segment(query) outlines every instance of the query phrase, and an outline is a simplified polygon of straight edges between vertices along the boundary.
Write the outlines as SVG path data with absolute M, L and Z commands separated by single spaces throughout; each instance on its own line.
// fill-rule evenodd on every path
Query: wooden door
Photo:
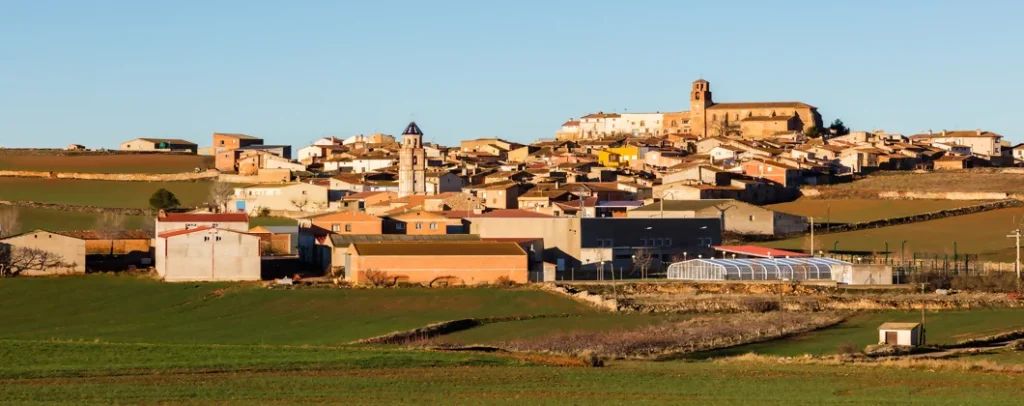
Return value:
M 885 334 L 885 343 L 891 345 L 897 345 L 898 343 L 898 333 L 894 331 L 887 331 Z

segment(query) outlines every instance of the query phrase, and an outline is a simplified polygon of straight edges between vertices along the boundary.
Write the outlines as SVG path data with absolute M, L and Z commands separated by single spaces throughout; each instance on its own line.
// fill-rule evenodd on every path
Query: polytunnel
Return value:
M 852 263 L 828 258 L 778 258 L 756 259 L 720 259 L 716 258 L 698 259 L 674 263 L 668 267 L 667 278 L 675 280 L 695 280 L 712 281 L 735 280 L 834 280 L 833 276 L 846 275 L 852 268 Z

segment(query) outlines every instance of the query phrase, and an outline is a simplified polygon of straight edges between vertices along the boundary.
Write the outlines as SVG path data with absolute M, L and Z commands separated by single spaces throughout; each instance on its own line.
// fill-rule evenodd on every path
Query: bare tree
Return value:
M 44 271 L 51 268 L 69 266 L 72 265 L 65 263 L 63 257 L 59 255 L 42 249 L 22 247 L 14 247 L 5 244 L 0 246 L 0 275 L 16 276 L 27 270 L 35 270 Z
M 292 198 L 291 201 L 292 205 L 296 207 L 300 211 L 305 211 L 305 208 L 310 205 L 310 201 L 307 197 L 303 196 L 304 197 Z
M 227 211 L 227 206 L 234 195 L 234 188 L 229 184 L 222 182 L 214 182 L 210 188 L 209 197 L 210 202 L 212 202 L 218 212 Z
M 116 213 L 104 212 L 97 220 L 94 230 L 102 239 L 110 240 L 110 248 L 109 255 L 114 255 L 114 240 L 119 239 L 122 233 L 125 229 L 126 220 L 124 216 Z
M 382 287 L 389 286 L 393 284 L 391 276 L 387 272 L 374 269 L 368 269 L 363 272 L 363 275 L 369 283 L 376 287 Z
M 646 279 L 647 275 L 647 271 L 648 267 L 652 264 L 653 260 L 653 255 L 651 251 L 643 248 L 639 248 L 634 251 L 633 260 L 634 267 L 639 268 L 642 278 Z
M 0 209 L 0 238 L 5 238 L 16 234 L 20 232 L 21 225 L 19 217 L 19 212 L 16 208 Z

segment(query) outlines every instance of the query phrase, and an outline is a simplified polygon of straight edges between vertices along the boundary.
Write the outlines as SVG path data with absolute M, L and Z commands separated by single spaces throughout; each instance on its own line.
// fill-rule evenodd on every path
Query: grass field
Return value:
M 0 207 L 0 210 L 18 210 L 21 230 L 26 231 L 41 229 L 52 231 L 63 231 L 95 229 L 101 214 L 89 212 L 74 212 L 51 209 L 20 207 Z M 139 229 L 144 221 L 153 221 L 153 219 L 145 216 L 125 216 L 126 220 L 125 228 Z
M 250 217 L 250 227 L 265 226 L 293 226 L 297 225 L 297 221 L 295 219 L 280 217 L 260 216 L 255 217 Z
M 752 352 L 760 354 L 784 356 L 799 356 L 805 354 L 821 355 L 838 353 L 840 345 L 851 344 L 861 349 L 870 344 L 877 344 L 878 338 L 877 327 L 886 322 L 920 322 L 920 313 L 912 311 L 904 312 L 887 311 L 881 312 L 859 314 L 834 327 L 795 336 L 786 339 L 740 346 L 729 349 L 693 354 L 687 357 L 692 359 L 736 355 Z M 929 344 L 951 344 L 968 339 L 997 334 L 1001 332 L 1024 328 L 1024 310 L 1017 309 L 926 312 L 927 340 Z
M 407 289 L 373 290 L 358 289 L 268 290 L 245 284 L 169 284 L 141 278 L 93 275 L 86 277 L 0 280 L 0 339 L 43 340 L 51 339 L 138 343 L 338 345 L 359 339 L 423 326 L 431 323 L 468 317 L 533 315 L 538 314 L 589 314 L 597 312 L 576 301 L 538 290 L 468 289 Z
M 953 256 L 954 250 L 953 242 L 957 241 L 957 253 L 979 254 L 982 260 L 1001 261 L 1013 261 L 1015 254 L 1013 241 L 1005 237 L 1014 228 L 1013 223 L 1015 219 L 1019 222 L 1024 218 L 1024 208 L 1008 208 L 935 220 L 880 228 L 829 234 L 817 234 L 816 239 L 817 250 L 832 251 L 835 241 L 838 241 L 838 251 L 877 252 L 884 252 L 887 241 L 892 255 L 899 256 L 902 241 L 907 240 L 906 249 L 908 257 L 914 252 Z M 809 248 L 808 236 L 791 239 L 762 243 L 766 246 L 784 249 L 805 250 Z
M 835 223 L 858 223 L 890 218 L 894 218 L 951 209 L 979 204 L 984 201 L 928 200 L 895 200 L 873 199 L 800 199 L 796 201 L 766 206 L 776 211 L 815 218 L 818 223 L 830 222 Z
M 213 157 L 193 155 L 163 154 L 143 154 L 83 155 L 0 155 L 0 170 L 42 171 L 90 173 L 128 173 L 159 174 L 193 172 L 195 168 L 206 169 L 214 167 Z
M 0 200 L 27 201 L 61 204 L 119 208 L 149 208 L 148 201 L 152 194 L 162 187 L 175 194 L 183 207 L 195 207 L 208 200 L 211 183 L 207 182 L 126 182 L 83 180 L 29 178 L 0 178 Z
M 611 362 L 604 368 L 564 367 L 568 360 L 547 356 L 522 357 L 499 353 L 416 351 L 394 346 L 356 346 L 343 344 L 355 339 L 462 317 L 569 313 L 577 317 L 537 320 L 522 324 L 512 323 L 481 333 L 481 339 L 545 334 L 572 329 L 599 329 L 603 326 L 627 327 L 659 322 L 665 316 L 613 315 L 598 312 L 572 300 L 541 291 L 490 289 L 331 289 L 267 290 L 248 284 L 170 284 L 134 277 L 93 275 L 85 277 L 0 280 L 0 404 L 461 404 L 752 404 L 853 404 L 916 403 L 933 405 L 986 404 L 1017 404 L 1024 395 L 1024 376 L 852 366 L 697 362 Z M 954 340 L 954 333 L 996 331 L 1022 319 L 1009 311 L 929 313 L 929 335 L 935 340 Z M 823 341 L 827 347 L 874 329 L 880 320 L 914 320 L 915 314 L 870 314 L 842 329 L 820 331 L 799 343 Z
M 625 330 L 669 321 L 684 320 L 686 316 L 678 316 L 643 314 L 593 314 L 589 315 L 581 315 L 565 318 L 547 318 L 488 324 L 474 328 L 439 337 L 432 342 L 437 343 L 468 345 L 476 344 L 483 345 L 492 345 L 519 339 L 554 337 L 573 332 L 592 332 L 616 330 Z
M 829 186 L 824 189 L 863 191 L 874 193 L 888 191 L 920 192 L 924 193 L 935 192 L 986 192 L 1009 193 L 1024 193 L 1024 174 L 1000 173 L 996 170 L 975 170 L 971 171 L 941 171 L 925 173 L 895 172 L 882 172 L 854 182 Z
M 0 363 L 0 401 L 6 404 L 375 404 L 539 404 L 562 405 L 585 404 L 713 404 L 748 405 L 755 399 L 758 405 L 915 403 L 935 405 L 988 404 L 1016 405 L 1024 394 L 1024 377 L 1009 375 L 842 366 L 693 363 L 674 362 L 658 363 L 613 362 L 606 368 L 559 367 L 530 364 L 493 355 L 323 348 L 150 346 L 79 343 L 25 343 L 0 341 L 0 352 L 8 362 Z

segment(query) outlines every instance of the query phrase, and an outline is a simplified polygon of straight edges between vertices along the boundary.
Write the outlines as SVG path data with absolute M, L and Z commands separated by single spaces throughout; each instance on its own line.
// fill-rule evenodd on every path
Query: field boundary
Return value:
M 220 175 L 219 171 L 211 169 L 200 172 L 191 172 L 167 174 L 112 174 L 65 172 L 39 171 L 22 171 L 0 170 L 0 177 L 36 178 L 55 179 L 93 180 L 114 181 L 151 182 L 216 180 Z
M 144 216 L 153 214 L 151 210 L 147 209 L 117 208 L 110 208 L 90 206 L 71 205 L 48 203 L 44 203 L 29 201 L 18 201 L 0 200 L 0 206 L 20 207 L 44 209 L 73 212 L 100 213 L 111 213 L 125 215 L 140 215 Z

